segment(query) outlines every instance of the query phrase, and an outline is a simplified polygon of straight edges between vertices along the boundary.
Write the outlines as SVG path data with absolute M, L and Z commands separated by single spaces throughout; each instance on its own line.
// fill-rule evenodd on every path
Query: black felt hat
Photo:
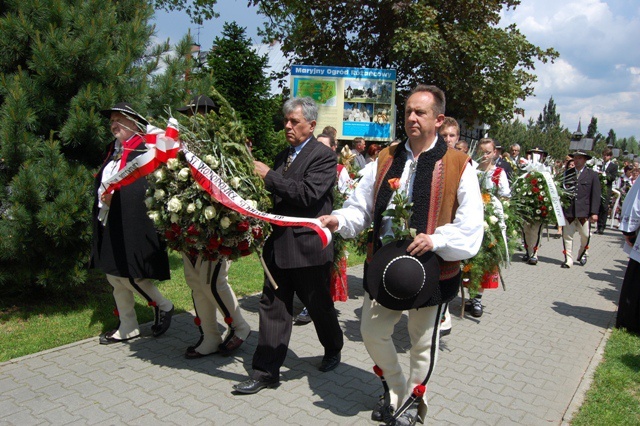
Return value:
M 584 151 L 580 150 L 577 150 L 572 153 L 571 153 L 568 155 L 572 158 L 577 155 L 586 157 L 587 159 L 588 160 L 592 158 L 592 156 L 588 154 Z
M 130 103 L 126 102 L 121 102 L 109 109 L 99 111 L 105 117 L 109 118 L 113 112 L 118 112 L 123 114 L 131 118 L 131 119 L 144 126 L 148 125 L 148 121 L 140 114 L 135 111 L 132 107 Z
M 531 154 L 536 153 L 544 155 L 548 155 L 548 152 L 538 147 L 536 147 L 526 151 L 527 154 Z
M 189 102 L 186 106 L 176 109 L 182 113 L 188 113 L 186 112 L 197 113 L 200 108 L 204 109 L 206 114 L 210 111 L 218 111 L 219 107 L 212 99 L 205 95 L 195 95 Z
M 367 287 L 372 298 L 382 305 L 393 310 L 406 310 L 421 307 L 432 297 L 439 282 L 440 270 L 438 258 L 434 253 L 430 251 L 418 257 L 408 254 L 406 250 L 412 240 L 400 240 L 386 244 L 376 252 L 368 266 L 367 273 Z

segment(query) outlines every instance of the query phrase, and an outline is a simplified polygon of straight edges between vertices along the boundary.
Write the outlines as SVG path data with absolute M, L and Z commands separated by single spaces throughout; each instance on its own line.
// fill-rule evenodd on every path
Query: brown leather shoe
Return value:
M 244 340 L 238 337 L 234 334 L 224 340 L 218 347 L 220 355 L 224 356 L 228 356 L 239 348 L 244 342 Z

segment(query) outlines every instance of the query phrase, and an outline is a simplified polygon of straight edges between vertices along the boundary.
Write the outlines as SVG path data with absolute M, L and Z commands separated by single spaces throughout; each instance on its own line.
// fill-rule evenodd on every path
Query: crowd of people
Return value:
M 280 385 L 280 370 L 286 358 L 294 321 L 313 324 L 324 353 L 318 369 L 328 373 L 340 365 L 344 338 L 333 303 L 348 299 L 346 258 L 338 243 L 366 233 L 369 237 L 363 285 L 367 294 L 363 299 L 360 329 L 364 347 L 375 364 L 374 372 L 382 379 L 383 394 L 372 405 L 372 420 L 390 425 L 411 425 L 425 422 L 427 403 L 425 388 L 435 368 L 440 338 L 452 332 L 448 306 L 464 284 L 470 296 L 463 309 L 477 319 L 483 315 L 483 291 L 500 287 L 499 268 L 510 260 L 516 242 L 524 249 L 523 261 L 533 266 L 538 265 L 542 229 L 554 224 L 563 237 L 563 269 L 586 264 L 591 235 L 604 232 L 609 215 L 618 217 L 631 257 L 621 296 L 618 326 L 640 332 L 640 294 L 636 288 L 640 256 L 635 237 L 640 226 L 638 164 L 619 164 L 608 147 L 598 162 L 587 152 L 577 150 L 558 165 L 540 148 L 529 149 L 523 157 L 520 146 L 514 143 L 507 154 L 493 138 L 481 138 L 474 147 L 460 137 L 460 127 L 455 119 L 445 116 L 446 96 L 438 87 L 420 84 L 411 91 L 405 105 L 404 126 L 407 137 L 384 147 L 357 137 L 346 150 L 338 151 L 337 130 L 328 126 L 314 138 L 318 109 L 312 98 L 290 98 L 283 107 L 285 137 L 290 146 L 276 156 L 272 166 L 255 160 L 253 166 L 272 198 L 274 215 L 315 218 L 333 233 L 336 246 L 323 247 L 315 232 L 307 228 L 275 225 L 263 248 L 265 278 L 259 305 L 258 341 L 248 378 L 232 386 L 235 393 L 251 394 Z M 99 190 L 104 182 L 146 150 L 142 136 L 147 120 L 124 102 L 102 112 L 110 120 L 114 139 L 95 181 L 93 266 L 102 269 L 113 289 L 118 325 L 100 337 L 100 344 L 114 344 L 141 336 L 134 309 L 136 292 L 156 311 L 152 332 L 156 338 L 169 329 L 174 308 L 151 281 L 169 279 L 169 263 L 163 239 L 156 231 L 144 205 L 146 183 L 143 178 L 108 193 Z M 200 340 L 185 350 L 185 358 L 192 359 L 216 354 L 228 355 L 239 349 L 251 332 L 227 277 L 230 263 L 224 259 L 210 260 L 192 252 L 182 254 L 186 281 L 191 290 Z M 406 326 L 411 342 L 410 369 L 405 376 L 391 336 L 404 311 L 409 316 Z M 178 111 L 190 117 L 217 110 L 214 101 L 200 94 Z M 392 214 L 403 206 L 412 212 L 406 224 Z M 294 299 L 297 295 L 304 305 L 303 311 L 294 316 Z M 224 337 L 217 326 L 218 311 L 228 328 Z M 398 239 L 396 234 L 403 226 L 410 236 Z M 572 243 L 576 232 L 580 236 L 576 252 Z M 508 219 L 516 205 L 518 220 Z M 619 196 L 627 194 L 617 213 Z

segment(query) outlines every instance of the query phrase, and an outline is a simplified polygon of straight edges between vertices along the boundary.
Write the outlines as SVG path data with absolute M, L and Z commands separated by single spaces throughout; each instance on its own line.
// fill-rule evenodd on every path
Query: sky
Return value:
M 534 95 L 517 105 L 525 109 L 524 121 L 531 117 L 535 120 L 552 96 L 563 125 L 573 132 L 582 121 L 582 132 L 586 131 L 592 116 L 597 118 L 599 132 L 605 135 L 613 128 L 618 138 L 634 136 L 640 140 L 640 11 L 640 0 L 522 0 L 518 8 L 503 11 L 500 27 L 514 23 L 530 42 L 544 49 L 552 47 L 561 55 L 553 64 L 537 63 L 534 72 L 539 77 L 534 86 Z M 247 0 L 218 0 L 217 10 L 220 17 L 205 23 L 199 30 L 199 42 L 204 50 L 210 50 L 214 37 L 219 36 L 224 22 L 235 21 L 247 30 L 247 36 L 253 40 L 259 54 L 269 54 L 271 67 L 280 68 L 286 63 L 277 49 L 262 45 L 256 31 L 263 21 L 256 8 L 247 8 Z M 159 39 L 177 41 L 190 29 L 194 37 L 198 39 L 198 27 L 191 23 L 184 12 L 156 12 L 156 32 Z

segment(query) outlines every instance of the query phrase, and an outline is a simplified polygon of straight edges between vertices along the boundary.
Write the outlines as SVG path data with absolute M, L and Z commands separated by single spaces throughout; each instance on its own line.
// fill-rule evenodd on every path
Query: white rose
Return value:
M 227 229 L 230 225 L 231 224 L 231 220 L 227 217 L 225 215 L 220 221 L 220 225 L 223 229 Z
M 204 211 L 204 215 L 207 220 L 209 220 L 213 219 L 216 215 L 216 209 L 212 206 L 207 206 Z
M 483 223 L 483 227 L 485 231 L 489 229 L 489 225 L 485 220 Z
M 238 177 L 233 177 L 230 181 L 230 185 L 235 189 L 237 189 L 240 185 L 241 179 Z
M 546 197 L 544 197 L 544 201 L 547 202 L 549 199 Z
M 496 224 L 498 222 L 498 218 L 495 216 L 493 215 L 489 217 L 489 222 L 490 220 L 491 224 Z
M 148 216 L 152 221 L 157 222 L 160 220 L 160 216 L 159 212 L 155 211 L 149 211 L 148 214 Z
M 190 170 L 187 168 L 183 168 L 179 171 L 178 176 L 178 178 L 183 181 L 185 181 L 189 178 L 190 174 Z
M 160 189 L 156 189 L 154 193 L 154 198 L 159 201 L 165 197 L 165 193 L 164 190 Z
M 189 203 L 187 207 L 187 213 L 192 213 L 196 211 L 196 205 L 193 203 Z
M 540 195 L 544 196 L 545 195 L 545 191 L 540 191 Z
M 171 158 L 167 160 L 167 167 L 171 170 L 176 170 L 179 166 L 179 161 L 175 158 Z
M 214 169 L 218 167 L 219 166 L 219 162 L 216 158 L 215 156 L 209 154 L 204 157 L 204 161 L 212 168 Z
M 172 197 L 167 204 L 168 210 L 172 212 L 176 212 L 176 213 L 180 211 L 182 207 L 182 205 L 180 201 L 177 197 Z
M 170 221 L 173 223 L 178 223 L 180 219 L 179 215 L 175 214 L 177 213 L 172 213 L 170 217 Z
M 540 214 L 541 212 L 541 210 L 540 209 L 536 209 L 536 214 Z
M 153 207 L 154 201 L 153 197 L 147 197 L 145 200 L 145 205 L 148 209 L 151 208 L 152 205 Z
M 160 182 L 165 176 L 164 170 L 163 169 L 159 169 L 154 172 L 154 177 L 156 178 L 156 182 Z

